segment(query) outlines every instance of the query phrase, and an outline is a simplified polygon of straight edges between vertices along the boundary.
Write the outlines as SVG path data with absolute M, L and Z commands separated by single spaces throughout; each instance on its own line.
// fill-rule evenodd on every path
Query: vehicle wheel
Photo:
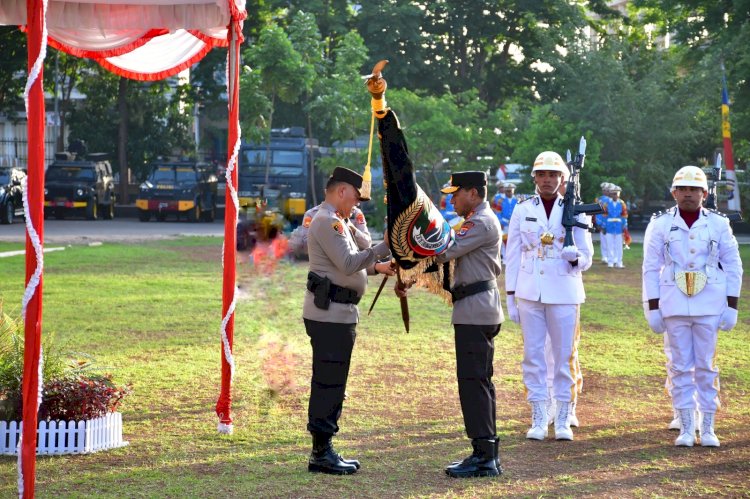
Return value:
M 115 208 L 115 197 L 111 195 L 110 199 L 110 203 L 107 205 L 105 205 L 103 211 L 104 215 L 104 219 L 109 220 L 110 220 L 114 219 L 115 213 L 114 214 Z
M 86 218 L 89 220 L 96 220 L 98 217 L 98 205 L 97 200 L 94 198 L 89 201 L 86 207 Z
M 187 213 L 189 223 L 190 222 L 196 222 L 200 219 L 201 215 L 201 209 L 200 204 L 196 203 L 195 207 Z
M 148 210 L 139 210 L 138 215 L 139 220 L 142 222 L 147 222 L 149 221 L 151 216 L 151 212 Z
M 162 222 L 163 222 L 166 220 L 167 214 L 164 212 L 157 212 L 156 217 L 157 221 Z
M 202 213 L 204 221 L 209 223 L 214 221 L 216 217 L 216 208 L 215 204 L 212 206 L 210 210 L 205 211 Z
M 4 208 L 0 214 L 0 223 L 5 224 L 12 224 L 14 219 L 15 209 L 12 200 L 8 200 Z

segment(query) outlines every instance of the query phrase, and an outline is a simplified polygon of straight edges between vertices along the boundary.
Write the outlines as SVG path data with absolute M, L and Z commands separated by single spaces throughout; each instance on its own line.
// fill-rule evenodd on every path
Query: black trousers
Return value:
M 356 336 L 356 324 L 328 323 L 304 319 L 306 331 L 310 339 L 313 354 L 312 363 L 311 389 L 308 410 L 308 422 L 307 429 L 312 433 L 336 434 L 339 429 L 337 422 L 341 414 L 350 364 L 351 356 Z
M 496 434 L 496 401 L 495 388 L 492 382 L 494 350 L 494 337 L 500 332 L 500 325 L 470 325 L 454 324 L 455 336 L 456 360 L 459 395 L 466 432 L 469 438 L 473 439 L 494 438 Z

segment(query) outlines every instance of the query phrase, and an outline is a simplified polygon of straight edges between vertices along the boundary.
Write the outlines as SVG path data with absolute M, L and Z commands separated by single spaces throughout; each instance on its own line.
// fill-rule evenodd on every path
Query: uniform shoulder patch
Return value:
M 364 225 L 366 224 L 366 220 L 364 215 L 361 211 L 356 213 L 355 219 L 355 223 L 358 225 Z
M 340 235 L 344 236 L 344 226 L 342 222 L 340 221 L 336 221 L 332 223 L 332 227 L 334 231 L 335 231 Z
M 305 228 L 309 228 L 310 225 L 312 221 L 312 217 L 310 216 L 306 216 L 303 221 L 302 226 Z
M 457 237 L 461 237 L 465 236 L 468 231 L 475 226 L 474 222 L 466 221 L 461 226 L 457 234 Z

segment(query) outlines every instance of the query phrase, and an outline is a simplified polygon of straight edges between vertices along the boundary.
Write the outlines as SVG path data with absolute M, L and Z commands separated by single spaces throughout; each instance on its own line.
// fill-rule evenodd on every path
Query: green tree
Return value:
M 140 180 L 149 173 L 149 165 L 160 156 L 190 154 L 194 149 L 190 130 L 191 116 L 190 107 L 180 110 L 180 101 L 184 99 L 183 88 L 171 87 L 168 81 L 148 83 L 128 81 L 126 99 L 128 120 L 127 137 L 127 156 L 128 166 Z M 117 157 L 117 141 L 120 119 L 117 106 L 120 78 L 98 67 L 92 67 L 91 71 L 82 77 L 78 88 L 86 96 L 81 105 L 73 110 L 70 117 L 70 138 L 86 140 L 89 152 L 108 152 L 113 159 Z
M 268 148 L 266 156 L 266 181 L 267 183 L 270 166 L 270 130 L 273 125 L 273 116 L 277 98 L 285 102 L 291 103 L 296 102 L 312 81 L 313 73 L 312 65 L 303 63 L 302 56 L 294 48 L 285 31 L 275 24 L 271 24 L 261 32 L 257 44 L 248 49 L 245 54 L 252 68 L 256 68 L 260 75 L 260 88 L 270 99 L 271 106 L 268 121 Z
M 743 0 L 720 1 L 704 0 L 679 1 L 675 0 L 635 0 L 632 15 L 642 17 L 644 22 L 652 22 L 660 36 L 670 36 L 674 44 L 680 46 L 684 73 L 699 72 L 703 78 L 708 70 L 710 77 L 704 80 L 710 90 L 709 96 L 715 115 L 720 117 L 719 111 L 722 65 L 726 70 L 726 77 L 731 103 L 730 121 L 735 152 L 735 161 L 741 165 L 750 163 L 750 84 L 750 53 L 747 49 L 750 44 L 750 2 Z M 712 130 L 716 146 L 721 144 L 720 127 Z
M 65 150 L 64 137 L 67 121 L 73 108 L 72 94 L 84 69 L 94 64 L 88 60 L 76 57 L 54 49 L 48 49 L 48 54 L 45 63 L 45 77 L 44 82 L 46 91 L 54 96 L 57 91 L 58 104 L 59 132 L 57 139 L 57 150 Z
M 27 60 L 26 37 L 16 26 L 0 26 L 0 112 L 10 118 L 15 119 L 18 111 L 23 110 L 23 91 L 26 79 Z

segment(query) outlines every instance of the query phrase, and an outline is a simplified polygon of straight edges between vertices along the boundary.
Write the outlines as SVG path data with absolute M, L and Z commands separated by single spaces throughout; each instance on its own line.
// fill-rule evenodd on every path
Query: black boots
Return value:
M 448 466 L 445 471 L 448 476 L 458 478 L 481 477 L 487 476 L 491 477 L 500 475 L 502 472 L 498 452 L 499 443 L 496 437 L 491 439 L 472 439 L 472 446 L 474 450 L 471 456 L 468 457 L 459 463 Z
M 324 433 L 313 433 L 313 448 L 308 463 L 308 471 L 339 475 L 346 475 L 354 473 L 360 468 L 360 463 L 356 460 L 344 460 L 340 455 L 336 453 L 331 443 L 332 435 Z

